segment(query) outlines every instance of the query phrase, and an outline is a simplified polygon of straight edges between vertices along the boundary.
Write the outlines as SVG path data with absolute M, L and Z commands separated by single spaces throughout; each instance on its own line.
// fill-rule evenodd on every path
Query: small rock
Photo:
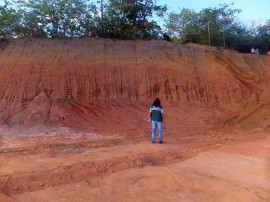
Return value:
M 44 183 L 41 183 L 38 185 L 43 186 L 44 186 Z

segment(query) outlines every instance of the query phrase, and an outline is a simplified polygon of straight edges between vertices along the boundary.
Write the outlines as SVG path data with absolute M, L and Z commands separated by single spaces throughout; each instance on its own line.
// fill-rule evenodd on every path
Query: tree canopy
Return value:
M 195 43 L 214 46 L 219 46 L 243 52 L 249 52 L 252 46 L 260 49 L 262 53 L 270 50 L 270 19 L 265 23 L 253 23 L 252 27 L 247 27 L 242 23 L 237 18 L 241 10 L 232 8 L 233 4 L 221 4 L 213 8 L 205 8 L 198 12 L 191 9 L 183 8 L 177 12 L 168 13 L 167 5 L 158 5 L 155 0 L 99 0 L 95 2 L 87 0 L 5 0 L 4 6 L 0 6 L 0 37 L 34 37 L 57 38 L 88 37 L 98 37 L 120 39 L 127 39 L 131 40 L 140 39 L 148 40 L 162 38 L 162 32 L 167 32 L 174 43 Z M 157 18 L 163 18 L 167 15 L 163 30 L 157 22 Z
M 103 22 L 104 24 L 104 31 L 103 35 L 115 38 L 126 39 L 126 38 L 133 39 L 152 39 L 157 38 L 161 30 L 161 29 L 157 22 L 151 19 L 153 16 L 155 14 L 160 17 L 166 12 L 167 8 L 166 6 L 157 6 L 153 0 L 112 0 L 108 3 Z
M 0 7 L 0 19 L 1 36 L 10 37 L 46 37 L 50 38 L 69 37 L 82 37 L 87 36 L 116 38 L 123 39 L 151 39 L 158 38 L 161 32 L 161 28 L 153 19 L 153 15 L 162 16 L 167 10 L 166 6 L 157 5 L 155 1 L 151 0 L 119 0 L 99 1 L 95 3 L 85 0 L 14 0 L 10 1 L 5 1 L 5 5 Z
M 266 24 L 258 25 L 252 29 L 245 26 L 236 18 L 241 11 L 240 9 L 232 9 L 233 3 L 229 4 L 221 4 L 216 7 L 203 9 L 199 12 L 193 11 L 195 10 L 183 8 L 178 12 L 173 12 L 168 15 L 168 19 L 166 21 L 165 27 L 167 31 L 172 37 L 174 42 L 183 43 L 189 43 L 189 42 L 207 45 L 224 47 L 243 52 L 249 52 L 252 47 L 260 48 L 261 52 L 265 52 L 270 49 L 269 41 L 270 33 L 269 25 L 270 26 L 269 20 Z

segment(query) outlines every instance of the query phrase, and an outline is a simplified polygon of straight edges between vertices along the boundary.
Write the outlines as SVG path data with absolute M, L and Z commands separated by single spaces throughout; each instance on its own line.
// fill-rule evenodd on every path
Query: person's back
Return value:
M 150 108 L 150 119 L 152 123 L 152 143 L 156 142 L 155 141 L 155 136 L 156 128 L 158 128 L 159 134 L 159 143 L 162 143 L 163 141 L 162 128 L 163 116 L 164 110 L 162 106 L 160 105 L 160 101 L 157 97 L 154 102 Z
M 156 106 L 152 105 L 151 108 L 151 113 L 152 113 L 151 115 L 151 119 L 152 121 L 163 122 L 163 118 L 162 115 L 163 111 L 163 107 L 161 106 Z

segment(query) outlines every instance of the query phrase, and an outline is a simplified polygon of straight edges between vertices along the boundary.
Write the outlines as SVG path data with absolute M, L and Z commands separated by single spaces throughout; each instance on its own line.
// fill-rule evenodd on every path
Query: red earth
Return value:
M 270 119 L 270 57 L 250 54 L 242 54 L 229 50 L 192 44 L 178 45 L 163 41 L 123 41 L 85 38 L 83 39 L 16 39 L 0 40 L 0 201 L 235 201 L 270 201 L 270 139 L 269 135 Z M 164 144 L 151 144 L 150 140 L 151 126 L 148 122 L 149 108 L 155 97 L 159 97 L 165 110 L 164 127 Z

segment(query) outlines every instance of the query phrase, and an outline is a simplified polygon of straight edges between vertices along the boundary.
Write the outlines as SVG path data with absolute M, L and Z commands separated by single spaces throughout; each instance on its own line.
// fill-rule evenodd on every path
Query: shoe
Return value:
M 161 145 L 163 143 L 161 139 L 159 142 Z
M 155 142 L 156 141 L 152 141 L 153 145 Z

